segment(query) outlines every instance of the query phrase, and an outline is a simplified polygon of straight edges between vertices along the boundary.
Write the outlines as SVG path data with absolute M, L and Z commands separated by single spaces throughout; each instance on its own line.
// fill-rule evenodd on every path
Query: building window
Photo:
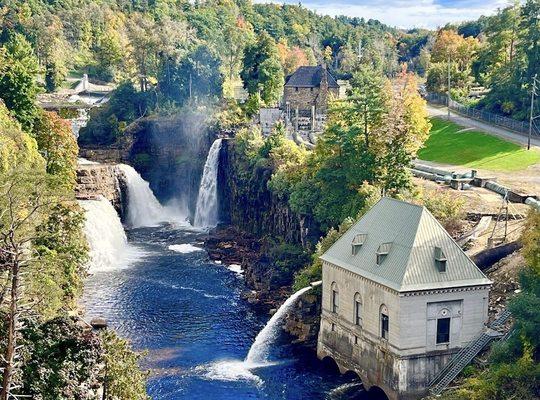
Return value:
M 437 344 L 448 343 L 450 342 L 450 323 L 451 319 L 449 318 L 441 318 L 437 319 L 437 331 L 436 342 Z
M 360 326 L 362 323 L 362 303 L 361 298 L 359 293 L 355 293 L 354 304 L 354 321 L 355 325 Z
M 435 260 L 436 266 L 439 272 L 443 273 L 446 272 L 447 266 L 447 259 L 445 254 L 441 247 L 435 247 Z
M 295 91 L 298 92 L 299 88 L 297 87 L 295 87 Z
M 313 92 L 313 87 L 312 88 L 311 86 L 310 91 Z
M 381 337 L 384 339 L 388 340 L 389 338 L 389 323 L 388 310 L 386 306 L 382 304 L 380 312 L 381 330 Z
M 358 336 L 354 336 L 354 341 L 355 345 L 358 345 Z
M 377 265 L 381 265 L 384 261 L 389 253 L 392 246 L 391 242 L 387 243 L 384 243 L 379 246 L 376 253 L 376 259 Z
M 335 325 L 333 322 L 331 325 L 331 331 L 334 332 L 335 332 Z
M 338 285 L 334 282 L 331 286 L 332 300 L 331 307 L 332 305 L 332 312 L 337 314 L 339 310 L 339 294 L 337 286 Z

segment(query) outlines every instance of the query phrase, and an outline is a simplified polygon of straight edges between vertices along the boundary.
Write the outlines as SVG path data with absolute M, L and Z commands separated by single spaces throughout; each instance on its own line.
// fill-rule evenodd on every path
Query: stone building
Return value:
M 322 114 L 326 113 L 329 97 L 338 98 L 339 94 L 339 86 L 336 80 L 328 70 L 323 66 L 301 66 L 292 74 L 287 77 L 284 88 L 283 106 L 293 114 L 297 108 L 301 112 L 311 112 L 314 106 L 316 114 Z
M 321 325 L 317 349 L 319 358 L 331 357 L 342 372 L 353 371 L 360 376 L 366 389 L 382 390 L 389 399 L 417 399 L 426 394 L 428 384 L 454 353 L 464 346 L 483 330 L 488 316 L 488 299 L 491 283 L 455 242 L 426 208 L 388 198 L 383 198 L 331 247 L 321 258 L 323 262 L 323 287 Z

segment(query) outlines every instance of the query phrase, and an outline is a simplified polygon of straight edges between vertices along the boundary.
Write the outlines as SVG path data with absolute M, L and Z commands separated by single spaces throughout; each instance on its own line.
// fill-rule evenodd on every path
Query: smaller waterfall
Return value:
M 120 266 L 125 260 L 126 253 L 129 247 L 123 227 L 116 211 L 109 201 L 102 197 L 97 200 L 80 200 L 79 203 L 86 213 L 86 219 L 84 229 L 90 248 L 90 263 L 89 272 L 95 272 L 114 269 Z
M 222 139 L 215 140 L 210 149 L 206 160 L 199 190 L 194 221 L 194 226 L 199 227 L 213 227 L 217 225 L 218 221 L 217 186 L 217 178 L 219 163 L 219 155 L 222 143 Z
M 270 319 L 264 328 L 260 331 L 250 349 L 244 362 L 248 365 L 248 367 L 260 365 L 266 363 L 270 348 L 277 337 L 280 331 L 281 324 L 287 313 L 295 304 L 299 297 L 306 292 L 312 289 L 312 285 L 298 291 L 289 297 L 285 302 Z
M 144 180 L 133 167 L 120 163 L 117 167 L 124 175 L 126 179 L 128 195 L 127 216 L 127 221 L 128 225 L 135 228 L 140 227 L 160 225 L 158 223 L 167 222 L 171 217 L 166 210 L 157 200 L 149 186 L 149 183 Z

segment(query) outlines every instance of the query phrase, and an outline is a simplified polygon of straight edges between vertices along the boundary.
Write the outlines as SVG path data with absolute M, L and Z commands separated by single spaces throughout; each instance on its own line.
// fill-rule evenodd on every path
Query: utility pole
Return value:
M 451 71 L 450 64 L 451 60 L 450 53 L 448 54 L 447 77 L 447 119 L 450 120 L 450 104 L 451 98 L 450 94 L 451 78 Z
M 537 87 L 537 75 L 535 74 L 532 85 L 531 94 L 530 116 L 529 124 L 528 141 L 527 149 L 530 150 L 533 125 L 534 121 L 536 117 L 534 115 L 534 104 L 535 96 L 537 95 L 536 91 Z

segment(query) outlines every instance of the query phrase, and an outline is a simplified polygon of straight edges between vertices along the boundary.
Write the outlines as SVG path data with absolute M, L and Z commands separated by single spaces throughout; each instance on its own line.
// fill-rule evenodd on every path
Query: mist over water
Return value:
M 211 109 L 207 108 L 201 110 L 185 107 L 174 115 L 146 122 L 138 136 L 133 148 L 133 154 L 142 154 L 151 157 L 152 162 L 143 168 L 137 168 L 145 180 L 150 182 L 150 186 L 155 195 L 163 204 L 167 204 L 171 201 L 181 205 L 184 210 L 189 210 L 191 219 L 194 215 L 200 180 L 203 172 L 203 168 L 211 143 L 211 132 L 209 127 L 211 123 Z

